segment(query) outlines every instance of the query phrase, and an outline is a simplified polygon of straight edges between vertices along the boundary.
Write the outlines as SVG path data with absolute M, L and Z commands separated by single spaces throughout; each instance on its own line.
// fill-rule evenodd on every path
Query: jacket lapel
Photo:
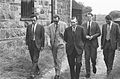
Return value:
M 36 35 L 37 30 L 39 30 L 38 24 L 36 24 L 35 33 Z
M 74 38 L 73 29 L 72 31 L 72 26 L 70 26 L 70 32 L 73 38 Z
M 110 31 L 110 35 L 114 30 L 113 23 L 112 23 Z
M 105 36 L 107 35 L 107 23 L 105 26 L 105 30 L 104 28 L 105 32 Z M 105 38 L 106 38 L 107 37 L 105 37 Z

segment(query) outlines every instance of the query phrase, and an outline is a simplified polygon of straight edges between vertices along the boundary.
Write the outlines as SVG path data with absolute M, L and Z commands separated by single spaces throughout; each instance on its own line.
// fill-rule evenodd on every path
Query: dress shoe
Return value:
M 59 75 L 55 75 L 54 79 L 60 79 L 60 76 Z
M 107 77 L 111 72 L 111 70 L 107 70 Z
M 97 70 L 95 66 L 93 66 L 93 72 L 95 75 Z
M 59 76 L 59 79 L 65 79 L 65 77 L 63 76 Z
M 27 79 L 34 79 L 36 77 L 34 75 L 30 75 Z
M 40 71 L 39 70 L 36 74 L 36 75 L 40 75 Z
M 86 78 L 90 78 L 90 74 L 86 74 L 85 78 L 86 76 Z

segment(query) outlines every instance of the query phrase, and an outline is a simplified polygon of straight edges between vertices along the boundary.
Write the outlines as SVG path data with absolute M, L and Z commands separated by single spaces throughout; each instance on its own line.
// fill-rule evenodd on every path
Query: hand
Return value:
M 93 39 L 93 35 L 92 37 L 91 35 L 89 40 L 92 40 Z
M 103 49 L 103 46 L 101 46 L 101 49 Z
M 48 43 L 48 48 L 52 49 L 51 48 L 51 45 L 52 44 Z
M 41 47 L 41 51 L 44 50 L 44 47 Z
M 60 36 L 63 40 L 64 37 L 62 33 L 59 33 Z
M 86 35 L 86 38 L 88 39 L 92 38 L 88 35 Z

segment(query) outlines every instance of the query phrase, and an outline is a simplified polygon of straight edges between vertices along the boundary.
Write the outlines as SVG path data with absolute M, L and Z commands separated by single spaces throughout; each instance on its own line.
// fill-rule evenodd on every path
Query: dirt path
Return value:
M 103 54 L 101 49 L 98 49 L 97 65 L 96 68 L 97 66 L 97 72 L 98 73 L 94 74 L 92 72 L 91 77 L 90 79 L 120 79 L 120 51 L 116 51 L 115 59 L 114 64 L 114 66 L 110 76 L 108 77 L 106 77 L 106 68 L 103 58 L 104 60 Z M 8 69 L 7 67 L 7 71 L 9 70 L 10 72 L 4 72 L 4 73 L 0 71 L 0 79 L 26 79 L 26 77 L 24 75 L 28 74 L 26 73 L 22 73 L 24 72 L 26 71 L 22 71 L 25 69 L 21 70 L 19 69 L 21 68 L 16 67 L 15 69 L 14 67 L 14 72 L 12 72 L 11 68 L 12 70 L 11 65 Z M 64 78 L 65 79 L 70 79 L 69 69 L 68 62 L 66 57 L 65 55 L 64 61 L 62 63 L 62 74 L 61 74 Z M 53 79 L 54 75 L 55 75 L 54 68 L 50 70 L 48 71 L 50 72 L 46 72 L 42 77 L 36 79 Z M 85 76 L 85 67 L 84 54 L 83 57 L 83 64 L 81 69 L 80 78 L 78 79 L 86 79 Z M 23 64 L 25 65 L 26 63 L 26 68 L 29 66 L 27 65 L 31 63 L 26 60 L 26 62 L 22 61 L 20 62 L 24 62 Z M 3 65 L 1 62 L 1 65 L 0 65 L 2 69 L 2 65 L 3 67 L 5 63 Z M 20 78 L 17 77 L 21 76 L 20 77 Z M 8 65 L 10 64 L 9 62 Z M 21 73 L 17 73 L 20 72 L 21 72 Z
M 115 59 L 113 69 L 110 75 L 110 76 L 107 77 L 106 74 L 106 67 L 104 61 L 103 53 L 101 52 L 104 52 L 100 49 L 98 49 L 97 65 L 96 68 L 97 66 L 97 73 L 95 74 L 92 73 L 91 76 L 92 77 L 88 79 L 120 79 L 120 53 L 119 55 L 120 52 L 118 51 L 116 51 Z M 82 66 L 80 75 L 80 79 L 86 79 L 85 76 L 85 70 L 84 57 L 83 58 L 83 66 Z M 69 68 L 61 75 L 65 77 L 65 79 L 70 79 Z

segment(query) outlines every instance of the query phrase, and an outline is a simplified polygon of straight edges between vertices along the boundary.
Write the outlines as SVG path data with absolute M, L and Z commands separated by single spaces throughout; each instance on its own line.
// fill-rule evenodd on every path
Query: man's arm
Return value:
M 62 26 L 62 30 L 59 34 L 60 36 L 64 41 L 64 34 L 65 30 L 68 26 L 65 22 L 63 28 Z
M 50 42 L 51 34 L 50 29 L 51 25 L 49 25 L 46 29 L 47 41 L 48 42 L 46 42 L 49 47 L 51 46 Z
M 116 37 L 118 44 L 120 41 L 120 29 L 118 24 L 117 23 L 116 28 L 117 28 L 116 31 L 117 36 Z
M 28 25 L 26 28 L 26 35 L 25 42 L 26 40 L 26 45 L 28 45 L 29 41 L 29 30 L 27 29 L 31 26 Z
M 92 39 L 99 37 L 101 34 L 100 28 L 97 22 L 96 25 L 96 34 L 92 35 Z
M 67 42 L 67 29 L 65 29 L 64 36 L 64 41 Z
M 43 26 L 41 28 L 41 44 L 42 42 L 41 47 L 44 47 L 45 37 L 45 30 Z
M 103 49 L 103 43 L 104 31 L 104 24 L 102 27 L 102 32 L 101 36 L 102 34 L 101 39 L 101 49 Z

